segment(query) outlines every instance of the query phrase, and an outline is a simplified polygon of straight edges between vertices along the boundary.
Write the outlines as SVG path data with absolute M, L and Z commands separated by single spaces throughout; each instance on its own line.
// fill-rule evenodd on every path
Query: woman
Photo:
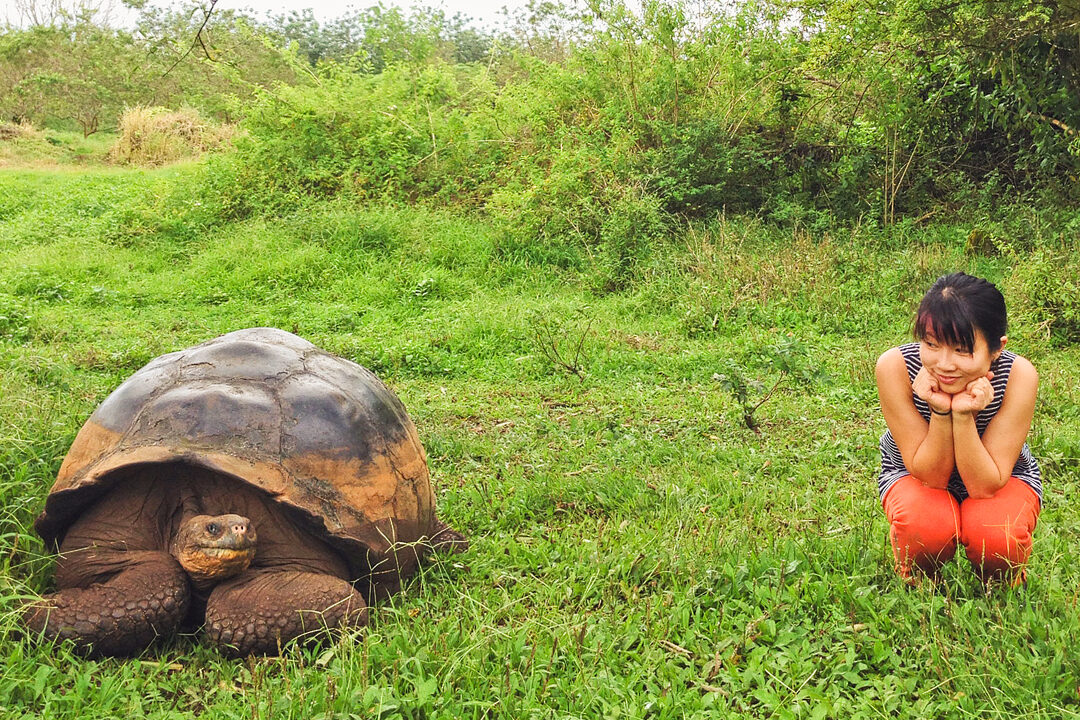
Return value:
M 875 368 L 880 401 L 888 429 L 881 440 L 882 467 L 878 491 L 889 522 L 897 572 L 912 582 L 915 567 L 932 576 L 953 557 L 958 541 L 985 582 L 997 579 L 1022 584 L 1042 498 L 1041 472 L 1026 443 L 1034 411 L 1038 377 L 1030 361 L 1005 350 L 1007 321 L 1004 297 L 991 282 L 959 272 L 938 279 L 921 301 L 914 324 L 917 342 L 890 349 L 880 357 Z

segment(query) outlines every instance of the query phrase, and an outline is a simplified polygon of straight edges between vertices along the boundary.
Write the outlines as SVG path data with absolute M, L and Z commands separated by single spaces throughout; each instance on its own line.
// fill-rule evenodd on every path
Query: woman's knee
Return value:
M 896 483 L 885 496 L 883 504 L 890 525 L 892 544 L 899 558 L 902 553 L 922 565 L 926 561 L 944 562 L 951 558 L 955 549 L 959 526 L 958 506 L 955 500 L 947 491 L 926 487 L 909 475 Z
M 998 573 L 1023 566 L 1027 562 L 1032 546 L 1030 535 L 1020 532 L 1013 532 L 1010 528 L 984 527 L 965 529 L 962 538 L 967 557 L 972 564 L 986 573 Z
M 970 562 L 985 573 L 998 573 L 1022 566 L 1027 562 L 1032 546 L 1032 532 L 1036 524 L 1039 511 L 1039 500 L 1032 490 L 1015 478 L 993 497 L 984 499 L 967 499 L 961 506 L 961 531 L 960 538 Z

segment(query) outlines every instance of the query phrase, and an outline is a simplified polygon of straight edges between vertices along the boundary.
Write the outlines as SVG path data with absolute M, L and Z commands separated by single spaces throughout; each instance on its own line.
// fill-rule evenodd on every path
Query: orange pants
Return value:
M 910 580 L 913 564 L 930 575 L 936 575 L 940 566 L 954 557 L 958 539 L 965 547 L 968 558 L 984 580 L 1014 576 L 1027 562 L 1032 546 L 1032 535 L 1040 510 L 1039 498 L 1029 485 L 1014 477 L 991 498 L 981 499 L 967 498 L 961 504 L 946 490 L 926 487 L 912 475 L 900 479 L 887 491 L 882 503 L 891 528 L 890 535 L 897 570 L 902 577 Z

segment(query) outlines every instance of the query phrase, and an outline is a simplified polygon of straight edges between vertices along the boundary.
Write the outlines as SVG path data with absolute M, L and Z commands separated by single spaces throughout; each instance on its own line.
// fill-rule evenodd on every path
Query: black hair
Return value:
M 1007 316 L 1004 297 L 995 285 L 987 280 L 960 272 L 940 277 L 923 297 L 917 312 L 914 329 L 914 336 L 921 341 L 931 332 L 938 341 L 955 346 L 969 353 L 974 349 L 974 332 L 976 328 L 985 336 L 990 352 L 996 352 L 1001 346 L 1000 338 L 1007 333 Z

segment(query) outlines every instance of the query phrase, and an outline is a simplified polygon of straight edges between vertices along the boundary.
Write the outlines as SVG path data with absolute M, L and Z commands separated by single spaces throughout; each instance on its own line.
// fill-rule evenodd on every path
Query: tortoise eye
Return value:
M 206 530 L 213 535 L 217 535 L 220 531 L 220 526 L 216 523 L 210 523 L 206 526 Z

